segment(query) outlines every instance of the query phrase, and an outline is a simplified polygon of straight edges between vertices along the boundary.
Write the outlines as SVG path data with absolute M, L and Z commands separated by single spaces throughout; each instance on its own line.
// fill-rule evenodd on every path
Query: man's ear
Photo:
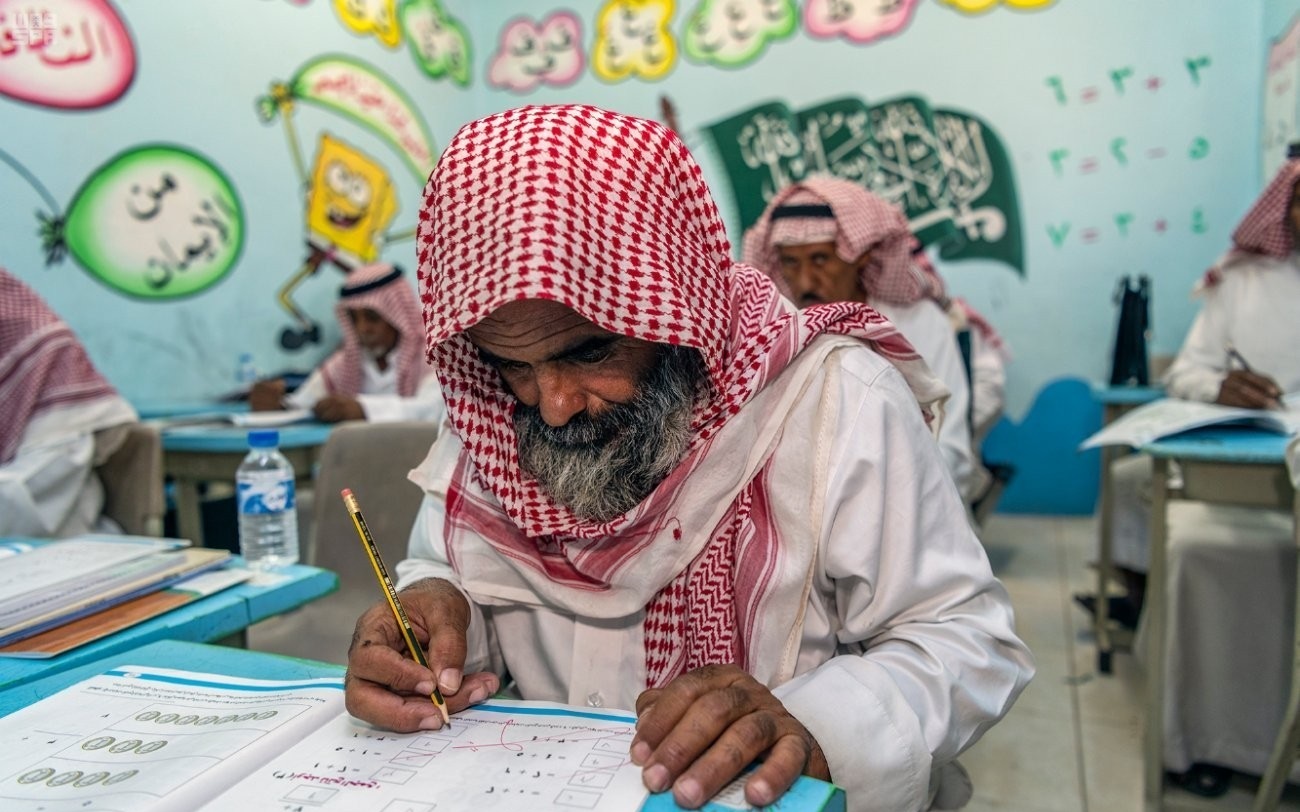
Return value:
M 867 249 L 853 262 L 853 266 L 859 273 L 862 272 L 870 261 L 872 252 L 871 249 Z

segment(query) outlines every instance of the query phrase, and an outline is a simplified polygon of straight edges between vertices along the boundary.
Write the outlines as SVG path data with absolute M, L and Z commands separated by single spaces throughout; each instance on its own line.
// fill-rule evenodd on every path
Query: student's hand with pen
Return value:
M 746 780 L 745 799 L 750 805 L 763 807 L 775 803 L 801 774 L 825 780 L 831 779 L 825 757 L 816 739 L 763 684 L 735 665 L 700 667 L 673 680 L 663 688 L 644 691 L 637 699 L 637 731 L 631 746 L 632 761 L 643 768 L 643 780 L 650 791 L 659 792 L 671 788 L 677 805 L 690 809 L 698 808 L 755 761 L 763 761 Z
M 320 399 L 313 405 L 313 414 L 319 421 L 327 423 L 334 423 L 349 420 L 364 420 L 366 415 L 361 403 L 355 398 L 338 395 L 331 395 Z
M 1280 398 L 1283 392 L 1276 382 L 1267 376 L 1249 370 L 1235 369 L 1228 372 L 1221 385 L 1215 402 L 1227 406 L 1261 409 L 1281 408 Z
M 430 699 L 435 679 L 451 714 L 488 699 L 499 690 L 499 677 L 487 672 L 462 675 L 470 611 L 466 599 L 456 587 L 442 579 L 424 579 L 397 593 L 420 644 L 425 647 L 430 668 L 425 668 L 410 658 L 401 630 L 387 601 L 374 604 L 357 622 L 349 652 L 344 696 L 348 712 L 361 720 L 397 732 L 441 729 L 444 719 Z
M 250 411 L 267 411 L 284 409 L 283 401 L 286 391 L 285 381 L 279 378 L 259 380 L 253 383 L 248 396 Z

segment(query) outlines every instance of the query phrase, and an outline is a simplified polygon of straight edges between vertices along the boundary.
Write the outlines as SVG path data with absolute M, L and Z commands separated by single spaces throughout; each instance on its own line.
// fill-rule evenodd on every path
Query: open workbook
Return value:
M 398 735 L 358 722 L 344 711 L 342 678 L 264 681 L 147 667 L 124 666 L 76 684 L 0 720 L 0 751 L 8 754 L 0 783 L 0 810 L 96 810 L 100 812 L 234 812 L 309 810 L 324 812 L 404 812 L 581 810 L 665 812 L 676 808 L 669 794 L 649 796 L 628 754 L 636 722 L 632 713 L 495 699 L 454 716 L 450 725 L 437 731 Z M 782 810 L 844 810 L 844 792 L 824 782 L 801 778 L 779 803 Z M 748 809 L 738 782 L 705 808 L 718 811 Z
M 247 428 L 272 428 L 314 420 L 312 409 L 303 408 L 265 411 L 223 411 L 203 412 L 174 417 L 162 418 L 155 421 L 164 428 L 206 425 L 231 425 Z
M 1221 425 L 1246 425 L 1285 435 L 1300 434 L 1300 393 L 1285 396 L 1282 400 L 1283 409 L 1248 409 L 1174 398 L 1166 398 L 1145 404 L 1125 414 L 1081 443 L 1080 450 L 1111 445 L 1124 445 L 1136 448 L 1164 437 L 1199 428 Z

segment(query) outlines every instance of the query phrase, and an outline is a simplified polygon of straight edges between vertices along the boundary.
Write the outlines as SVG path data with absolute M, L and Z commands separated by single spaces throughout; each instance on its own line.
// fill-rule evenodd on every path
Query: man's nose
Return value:
M 586 410 L 588 403 L 588 396 L 574 375 L 563 370 L 551 368 L 539 371 L 536 377 L 536 382 L 538 389 L 538 409 L 542 418 L 549 426 L 558 427 L 565 425 L 577 414 Z

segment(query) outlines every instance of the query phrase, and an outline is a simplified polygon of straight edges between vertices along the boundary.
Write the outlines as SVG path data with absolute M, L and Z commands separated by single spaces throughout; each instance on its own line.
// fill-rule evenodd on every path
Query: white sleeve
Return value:
M 951 394 L 944 406 L 944 418 L 937 438 L 944 462 L 964 501 L 972 500 L 981 481 L 972 450 L 969 419 L 970 387 L 959 347 L 946 316 L 934 303 L 924 302 L 917 306 L 927 308 L 919 312 L 925 316 L 911 323 L 905 334 L 934 374 L 947 386 Z
M 374 422 L 418 421 L 440 423 L 445 413 L 445 409 L 440 385 L 436 375 L 429 371 L 421 381 L 414 395 L 407 397 L 394 394 L 361 394 L 357 398 L 368 420 Z
M 971 331 L 972 362 L 972 419 L 975 436 L 983 437 L 1004 411 L 1006 374 L 1005 364 L 1002 354 L 980 335 L 977 329 Z
M 823 569 L 817 589 L 832 594 L 840 654 L 773 691 L 810 731 L 825 751 L 834 781 L 846 789 L 851 810 L 920 810 L 927 802 L 931 775 L 976 740 L 1008 710 L 1034 672 L 1031 654 L 1014 632 L 1014 615 L 1007 592 L 994 576 L 902 377 L 892 368 L 880 373 L 867 391 L 848 391 L 834 441 L 826 499 L 827 525 L 820 540 Z
M 411 479 L 425 489 L 425 495 L 417 514 L 410 538 L 407 557 L 396 565 L 398 590 L 425 578 L 442 578 L 460 588 L 459 579 L 448 559 L 444 540 L 446 487 L 461 443 L 450 430 L 441 432 L 424 463 L 412 473 Z M 494 670 L 490 634 L 483 609 L 466 594 L 470 610 L 470 623 L 467 635 L 467 652 L 464 673 Z M 451 465 L 436 465 L 443 460 L 449 461 Z M 430 470 L 431 461 L 440 470 Z
M 312 409 L 318 401 L 326 396 L 328 392 L 321 369 L 317 367 L 300 386 L 291 393 L 286 394 L 282 399 L 286 409 Z
M 1229 297 L 1230 280 L 1226 279 L 1207 293 L 1203 307 L 1195 319 L 1174 362 L 1166 373 L 1165 382 L 1168 395 L 1185 399 L 1210 402 L 1216 401 L 1223 381 L 1227 377 L 1226 348 L 1230 338 Z
M 48 538 L 57 534 L 70 514 L 78 508 L 91 473 L 94 442 L 93 435 L 82 433 L 23 452 L 0 468 L 0 536 L 26 536 Z

